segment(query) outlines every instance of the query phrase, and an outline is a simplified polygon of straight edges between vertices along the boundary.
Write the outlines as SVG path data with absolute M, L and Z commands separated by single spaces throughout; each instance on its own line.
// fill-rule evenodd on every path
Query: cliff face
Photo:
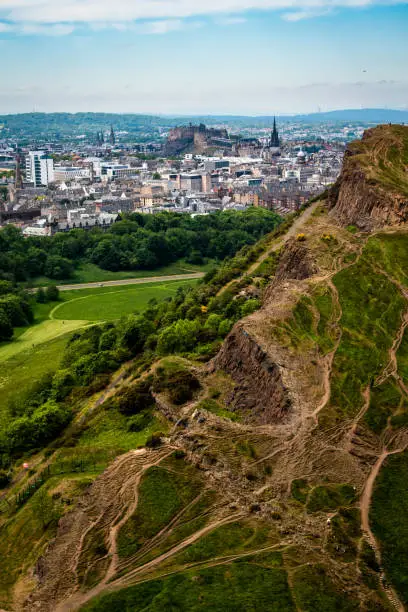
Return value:
M 408 220 L 408 127 L 395 125 L 376 127 L 366 131 L 361 142 L 351 143 L 346 151 L 341 175 L 329 194 L 329 206 L 334 217 L 344 225 L 354 224 L 365 231 L 390 225 L 400 225 Z
M 238 409 L 240 414 L 252 422 L 260 424 L 276 423 L 286 419 L 291 414 L 292 400 L 282 378 L 282 369 L 259 345 L 256 340 L 242 325 L 238 324 L 227 338 L 220 352 L 213 362 L 214 369 L 222 370 L 228 372 L 236 383 L 235 389 L 226 400 L 234 408 Z
M 316 391 L 321 385 L 319 368 L 309 362 L 314 359 L 314 348 L 311 355 L 293 355 L 286 346 L 273 340 L 272 328 L 278 321 L 284 321 L 293 308 L 294 303 L 306 288 L 304 284 L 317 270 L 307 246 L 302 242 L 290 240 L 282 252 L 274 280 L 265 291 L 263 309 L 237 324 L 227 338 L 221 350 L 212 363 L 212 369 L 225 371 L 230 375 L 236 384 L 233 392 L 226 399 L 227 403 L 243 417 L 247 422 L 259 424 L 282 424 L 297 419 L 301 410 L 301 403 L 308 405 Z

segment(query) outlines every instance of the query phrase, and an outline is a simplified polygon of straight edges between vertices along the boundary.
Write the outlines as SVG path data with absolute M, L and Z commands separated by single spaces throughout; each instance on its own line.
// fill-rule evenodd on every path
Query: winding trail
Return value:
M 374 551 L 381 571 L 380 582 L 382 588 L 391 605 L 399 612 L 405 612 L 405 608 L 395 591 L 387 582 L 384 570 L 381 564 L 381 555 L 380 548 L 370 526 L 369 514 L 373 493 L 375 481 L 384 463 L 388 456 L 404 452 L 405 449 L 398 449 L 394 451 L 389 451 L 385 449 L 378 458 L 372 469 L 366 482 L 364 490 L 360 499 L 361 521 L 362 529 Z
M 317 208 L 321 203 L 319 200 L 310 206 L 296 219 L 286 233 L 274 240 L 272 245 L 268 248 L 260 256 L 245 272 L 240 278 L 244 278 L 247 276 L 251 276 L 262 263 L 273 253 L 279 250 L 292 238 L 297 234 L 310 219 Z M 230 287 L 232 283 L 236 282 L 238 278 L 234 278 L 220 289 L 216 296 L 220 295 Z
M 154 569 L 163 562 L 186 548 L 211 531 L 221 526 L 235 521 L 243 516 L 241 513 L 237 513 L 218 520 L 204 527 L 187 538 L 166 552 L 154 559 L 119 578 L 111 581 L 107 584 L 108 580 L 112 577 L 110 570 L 103 580 L 95 587 L 85 593 L 77 592 L 72 596 L 58 605 L 53 612 L 73 612 L 78 610 L 90 600 L 104 593 L 114 590 L 117 590 L 135 584 L 137 576 L 142 575 L 149 571 Z

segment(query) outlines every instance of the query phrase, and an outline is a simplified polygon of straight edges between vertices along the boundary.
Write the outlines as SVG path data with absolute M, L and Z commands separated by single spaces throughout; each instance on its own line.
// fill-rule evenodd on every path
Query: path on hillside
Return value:
M 380 567 L 380 584 L 384 592 L 392 607 L 400 612 L 404 612 L 405 608 L 394 589 L 388 583 L 381 561 L 381 554 L 379 545 L 370 526 L 369 514 L 375 482 L 380 471 L 384 463 L 388 456 L 404 452 L 405 449 L 399 449 L 392 451 L 384 449 L 374 465 L 367 479 L 363 493 L 360 500 L 361 522 L 362 529 L 368 539 L 369 543 L 373 549 L 378 563 Z
M 291 238 L 295 237 L 309 220 L 317 208 L 320 204 L 320 200 L 310 206 L 295 220 L 286 233 L 274 240 L 272 245 L 266 249 L 254 263 L 246 270 L 242 276 L 243 277 L 252 275 L 261 264 L 273 253 L 277 251 L 288 242 Z M 233 283 L 240 279 L 234 278 L 220 289 L 216 296 L 221 295 L 224 291 L 228 289 L 232 283 Z
M 69 291 L 85 289 L 91 289 L 103 287 L 110 287 L 154 283 L 176 281 L 191 280 L 203 278 L 206 274 L 203 272 L 194 272 L 194 273 L 170 275 L 170 276 L 147 277 L 139 278 L 134 278 L 101 282 L 84 283 L 68 285 L 61 285 L 57 287 L 61 291 Z

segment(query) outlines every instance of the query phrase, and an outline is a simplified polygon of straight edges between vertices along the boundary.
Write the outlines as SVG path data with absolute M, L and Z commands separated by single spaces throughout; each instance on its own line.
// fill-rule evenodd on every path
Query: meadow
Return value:
M 141 285 L 127 285 L 121 286 L 68 291 L 61 293 L 59 303 L 35 304 L 35 317 L 34 324 L 29 327 L 15 329 L 14 340 L 0 345 L 0 364 L 21 353 L 26 352 L 54 339 L 96 322 L 119 319 L 120 317 L 144 310 L 152 299 L 162 300 L 174 296 L 179 287 L 193 286 L 197 281 L 193 280 L 148 283 Z
M 2 419 L 6 418 L 8 406 L 12 403 L 21 401 L 34 384 L 48 374 L 54 373 L 57 369 L 66 344 L 72 332 L 96 322 L 118 319 L 122 316 L 144 310 L 151 299 L 163 300 L 174 295 L 179 287 L 194 286 L 195 280 L 149 283 L 141 285 L 130 285 L 61 292 L 59 302 L 35 304 L 35 322 L 29 327 L 16 329 L 13 341 L 0 345 L 0 428 Z
M 56 320 L 76 320 L 87 321 L 116 320 L 125 315 L 140 311 L 146 308 L 152 299 L 162 300 L 174 296 L 179 287 L 193 286 L 196 280 L 179 281 L 147 283 L 142 285 L 129 285 L 61 292 L 61 302 L 50 312 L 50 318 Z

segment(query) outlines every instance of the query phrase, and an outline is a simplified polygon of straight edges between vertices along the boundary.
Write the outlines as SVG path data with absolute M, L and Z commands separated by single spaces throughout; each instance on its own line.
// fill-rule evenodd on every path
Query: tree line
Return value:
M 107 231 L 97 228 L 91 230 L 75 229 L 65 233 L 58 233 L 51 237 L 24 237 L 21 231 L 12 225 L 0 229 L 0 278 L 15 283 L 29 281 L 41 276 L 57 280 L 69 279 L 79 265 L 91 262 L 108 271 L 135 270 L 152 270 L 184 258 L 190 264 L 200 264 L 209 259 L 221 261 L 234 255 L 243 246 L 253 244 L 265 234 L 273 230 L 282 219 L 272 211 L 251 208 L 241 212 L 230 211 L 195 217 L 173 213 L 160 213 L 156 215 L 147 215 L 135 213 L 126 216 Z

